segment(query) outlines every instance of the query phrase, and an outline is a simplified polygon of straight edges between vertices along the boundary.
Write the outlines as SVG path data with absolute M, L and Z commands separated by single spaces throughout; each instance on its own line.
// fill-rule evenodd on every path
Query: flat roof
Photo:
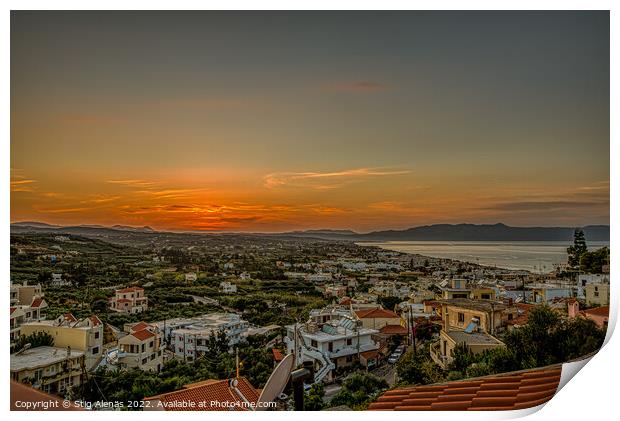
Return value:
M 43 346 L 41 347 L 31 348 L 18 355 L 14 354 L 10 355 L 10 367 L 11 371 L 19 371 L 25 369 L 30 369 L 48 366 L 49 365 L 64 361 L 67 359 L 67 349 L 47 346 Z M 83 351 L 72 350 L 70 358 L 80 357 L 84 355 Z
M 452 299 L 434 300 L 442 304 L 482 311 L 500 310 L 504 310 L 509 307 L 502 302 L 496 301 L 471 299 L 461 298 Z
M 457 343 L 465 343 L 469 345 L 476 344 L 489 344 L 487 345 L 504 344 L 494 337 L 487 333 L 481 332 L 477 332 L 467 333 L 463 331 L 454 330 L 453 331 L 444 332 Z

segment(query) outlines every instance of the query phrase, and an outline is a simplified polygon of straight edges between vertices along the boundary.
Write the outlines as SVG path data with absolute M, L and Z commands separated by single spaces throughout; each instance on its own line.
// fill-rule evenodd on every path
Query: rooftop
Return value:
M 513 410 L 530 408 L 543 404 L 552 398 L 558 387 L 562 368 L 560 364 L 537 369 L 507 373 L 439 384 L 423 386 L 399 388 L 388 391 L 378 398 L 376 402 L 370 404 L 368 410 Z
M 609 317 L 609 306 L 606 306 L 602 307 L 598 307 L 590 309 L 583 310 L 582 312 L 585 314 L 594 316 L 605 317 Z
M 504 310 L 508 308 L 508 306 L 502 302 L 497 301 L 481 300 L 470 299 L 462 298 L 456 298 L 454 299 L 437 300 L 439 303 L 468 309 L 488 312 L 493 310 L 498 311 Z
M 482 344 L 489 345 L 500 344 L 504 344 L 494 337 L 487 333 L 481 332 L 477 332 L 467 333 L 463 331 L 455 330 L 449 331 L 443 331 L 456 343 L 465 343 L 469 345 Z
M 172 411 L 177 410 L 203 410 L 221 410 L 245 410 L 244 403 L 244 398 L 251 403 L 257 403 L 259 396 L 259 391 L 252 386 L 244 377 L 238 378 L 237 390 L 244 396 L 239 396 L 237 391 L 230 387 L 229 380 L 208 380 L 201 382 L 187 385 L 181 390 L 144 398 L 145 401 L 159 401 L 166 405 L 163 409 Z M 188 407 L 176 407 L 175 404 L 179 402 L 188 403 L 192 405 Z M 217 402 L 226 404 L 219 406 L 210 406 L 211 402 Z M 202 401 L 203 406 L 199 407 Z
M 19 371 L 25 369 L 29 369 L 43 367 L 63 361 L 67 359 L 67 349 L 47 346 L 42 346 L 29 349 L 18 355 L 14 354 L 10 355 L 10 367 L 11 371 Z M 84 352 L 73 350 L 71 352 L 70 358 L 75 358 L 83 356 Z
M 359 319 L 365 318 L 400 318 L 396 313 L 392 311 L 379 308 L 369 309 L 360 310 L 354 311 Z

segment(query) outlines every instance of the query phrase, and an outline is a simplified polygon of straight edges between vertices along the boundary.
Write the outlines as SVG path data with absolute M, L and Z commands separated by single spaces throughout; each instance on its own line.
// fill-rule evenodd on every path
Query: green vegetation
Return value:
M 397 372 L 402 384 L 428 384 L 451 380 L 480 376 L 540 367 L 572 360 L 599 350 L 605 338 L 605 331 L 598 328 L 593 321 L 581 318 L 568 318 L 562 317 L 546 305 L 533 309 L 525 326 L 507 332 L 501 338 L 505 345 L 479 354 L 474 354 L 462 343 L 455 347 L 453 361 L 447 371 L 442 370 L 430 360 L 428 350 L 418 352 L 418 356 L 408 352 L 397 365 Z
M 30 347 L 33 348 L 41 346 L 54 346 L 54 339 L 49 333 L 45 332 L 34 332 L 29 335 L 21 335 L 12 347 L 10 352 L 12 353 L 23 349 L 26 344 L 30 344 Z
M 341 406 L 346 406 L 354 410 L 361 410 L 366 409 L 368 403 L 374 401 L 379 394 L 389 387 L 387 382 L 383 379 L 367 373 L 358 372 L 351 375 L 343 382 L 342 387 L 338 393 L 330 400 L 330 407 Z
M 318 411 L 322 409 L 326 406 L 325 402 L 323 400 L 325 393 L 325 388 L 323 383 L 314 383 L 311 387 L 305 394 L 304 399 L 304 410 L 314 411 Z
M 225 379 L 234 377 L 236 370 L 234 353 L 229 352 L 225 334 L 221 332 L 217 335 L 212 335 L 209 340 L 209 351 L 191 363 L 176 359 L 167 361 L 160 372 L 143 371 L 138 369 L 126 370 L 111 370 L 99 369 L 89 377 L 89 381 L 79 390 L 74 392 L 81 396 L 87 401 L 110 400 L 122 402 L 139 401 L 146 397 L 177 390 L 185 385 L 209 379 Z M 264 386 L 272 370 L 273 357 L 270 351 L 265 346 L 269 338 L 261 337 L 249 337 L 247 343 L 242 343 L 237 347 L 240 363 L 240 375 L 247 378 L 253 386 L 260 389 Z

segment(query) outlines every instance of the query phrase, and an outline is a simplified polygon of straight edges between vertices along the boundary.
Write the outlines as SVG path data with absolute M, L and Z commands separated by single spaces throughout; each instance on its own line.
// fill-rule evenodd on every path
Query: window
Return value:
M 95 339 L 99 339 L 99 331 L 96 331 L 94 335 Z
M 145 344 L 142 344 L 141 347 L 141 352 L 145 352 L 146 349 Z
M 311 340 L 311 346 L 315 348 L 319 347 L 318 346 L 318 344 L 316 340 Z
M 491 299 L 491 298 L 490 294 L 482 294 L 481 297 L 483 299 Z
M 143 360 L 142 358 L 142 364 L 146 364 L 148 360 L 146 359 L 148 358 L 144 358 Z
M 599 296 L 599 292 L 594 292 L 594 296 L 597 297 Z
M 99 347 L 94 347 L 92 350 L 92 354 L 94 355 L 99 353 Z
M 150 341 L 149 344 L 149 348 L 153 348 L 154 344 L 154 341 Z
M 347 338 L 346 343 L 348 346 L 352 345 L 352 340 L 351 338 Z
M 333 352 L 333 342 L 328 342 L 328 350 L 329 352 Z
M 465 319 L 465 317 L 464 313 L 458 313 L 458 322 L 460 323 L 464 323 Z

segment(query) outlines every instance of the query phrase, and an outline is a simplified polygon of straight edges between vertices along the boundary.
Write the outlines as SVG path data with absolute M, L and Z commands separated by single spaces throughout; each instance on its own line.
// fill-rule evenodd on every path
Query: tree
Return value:
M 26 344 L 30 344 L 30 348 L 34 348 L 42 346 L 54 346 L 54 341 L 53 337 L 49 333 L 41 331 L 36 331 L 29 335 L 21 335 L 15 343 L 11 352 L 16 352 L 22 349 Z
M 603 273 L 603 266 L 608 264 L 609 260 L 609 248 L 605 247 L 600 248 L 600 249 L 592 251 L 591 252 L 587 251 L 583 253 L 580 259 L 580 271 L 587 273 Z
M 428 349 L 424 351 L 414 354 L 413 349 L 410 349 L 399 361 L 396 368 L 398 376 L 404 384 L 429 384 L 442 381 L 444 378 L 443 372 L 440 367 L 430 360 Z
M 391 297 L 378 297 L 377 302 L 382 305 L 385 309 L 392 310 L 403 300 L 399 299 L 401 298 L 389 296 Z
M 388 388 L 388 383 L 383 379 L 367 373 L 355 373 L 348 377 L 343 383 L 341 390 L 334 396 L 330 402 L 330 406 L 347 406 L 352 409 L 362 409 L 371 401 L 375 398 L 378 393 Z
M 308 392 L 305 393 L 304 404 L 304 410 L 315 411 L 321 410 L 326 406 L 323 400 L 325 393 L 325 388 L 322 382 L 313 384 Z
M 580 260 L 583 254 L 587 252 L 587 246 L 584 233 L 582 229 L 578 228 L 574 232 L 574 236 L 573 245 L 567 248 L 568 258 L 568 263 L 571 267 L 576 269 L 580 267 Z

